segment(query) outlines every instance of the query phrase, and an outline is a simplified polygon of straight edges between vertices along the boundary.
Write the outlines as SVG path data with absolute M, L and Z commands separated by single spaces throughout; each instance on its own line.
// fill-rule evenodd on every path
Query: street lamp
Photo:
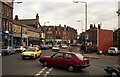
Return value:
M 46 22 L 44 22 L 44 27 L 46 23 L 51 23 L 48 21 Z
M 85 5 L 85 33 L 87 30 L 87 2 L 79 1 L 72 1 L 75 3 L 84 3 Z

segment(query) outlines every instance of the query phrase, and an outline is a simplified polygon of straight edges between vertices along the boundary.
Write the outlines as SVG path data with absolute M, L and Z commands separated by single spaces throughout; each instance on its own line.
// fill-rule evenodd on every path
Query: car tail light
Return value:
M 9 52 L 7 50 L 4 52 Z

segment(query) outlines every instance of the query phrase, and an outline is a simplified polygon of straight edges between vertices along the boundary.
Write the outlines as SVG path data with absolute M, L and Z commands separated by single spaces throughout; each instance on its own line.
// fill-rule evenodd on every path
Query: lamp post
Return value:
M 75 3 L 84 3 L 85 5 L 85 33 L 87 30 L 87 2 L 79 1 L 72 1 Z
M 81 22 L 82 28 L 82 33 L 83 31 L 83 25 L 82 20 L 78 20 L 77 22 Z

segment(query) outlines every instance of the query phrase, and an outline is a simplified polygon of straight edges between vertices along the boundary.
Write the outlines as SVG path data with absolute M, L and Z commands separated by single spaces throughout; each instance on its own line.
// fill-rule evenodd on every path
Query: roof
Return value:
M 35 19 L 23 19 L 18 21 L 20 22 L 20 23 L 28 25 L 36 25 L 37 24 L 37 20 Z
M 19 22 L 18 20 L 18 22 L 14 20 L 13 19 L 13 24 L 14 24 L 21 26 L 29 28 L 28 27 L 28 26 Z
M 74 52 L 64 51 L 59 51 L 59 53 L 67 53 L 72 54 L 76 54 L 78 52 Z

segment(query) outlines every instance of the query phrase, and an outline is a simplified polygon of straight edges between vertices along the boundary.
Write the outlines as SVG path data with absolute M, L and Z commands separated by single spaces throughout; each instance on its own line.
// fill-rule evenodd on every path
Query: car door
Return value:
M 62 65 L 63 57 L 64 54 L 62 53 L 55 53 L 57 54 L 53 55 L 50 61 L 50 64 L 56 66 L 61 66 Z
M 73 64 L 74 60 L 73 56 L 71 55 L 73 54 L 68 54 L 67 52 L 64 56 L 63 61 L 62 63 L 63 67 L 67 67 L 69 63 L 70 64 Z

